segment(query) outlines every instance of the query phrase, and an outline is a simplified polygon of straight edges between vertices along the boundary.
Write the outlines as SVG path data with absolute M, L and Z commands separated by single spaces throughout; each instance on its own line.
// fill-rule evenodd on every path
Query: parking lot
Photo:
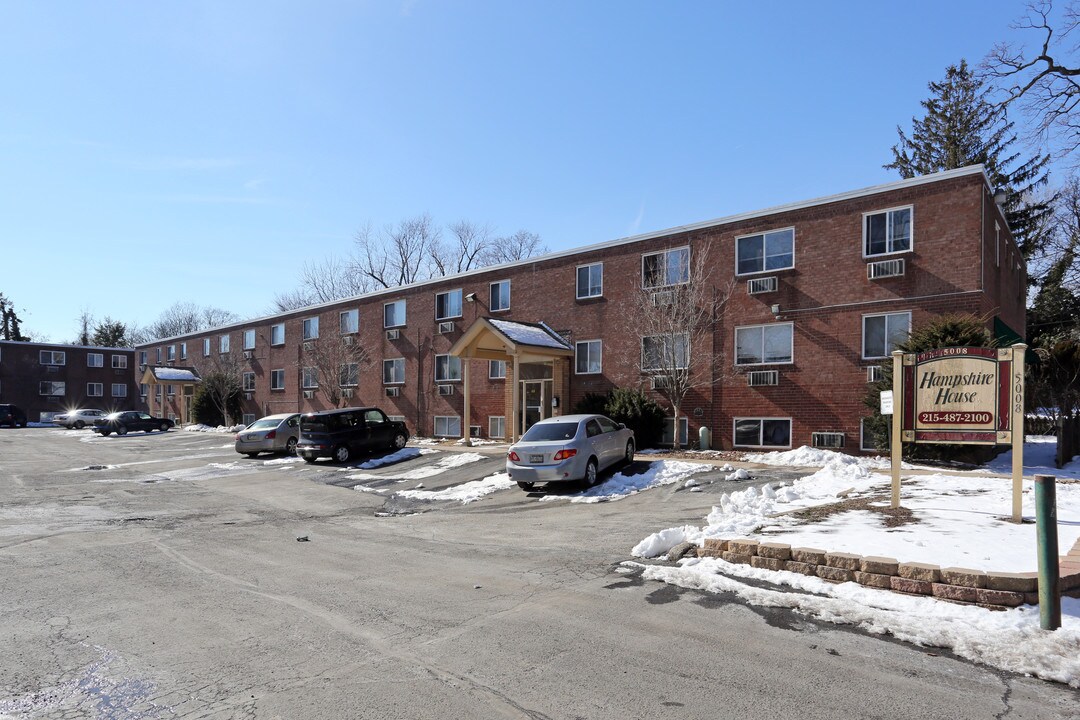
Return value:
M 526 491 L 490 480 L 502 470 L 504 449 L 415 446 L 396 464 L 362 457 L 346 466 L 270 456 L 249 459 L 233 452 L 231 435 L 177 431 L 103 438 L 87 431 L 33 428 L 0 431 L 0 630 L 7 652 L 0 654 L 0 717 L 149 718 L 161 717 L 370 718 L 904 717 L 993 717 L 1007 709 L 1019 717 L 1075 717 L 1076 691 L 992 671 L 938 653 L 718 597 L 643 581 L 625 562 L 636 542 L 657 529 L 700 521 L 723 491 L 793 477 L 792 470 L 758 471 L 744 483 L 728 482 L 719 468 L 696 474 L 700 491 L 676 482 L 602 501 L 603 487 Z M 648 473 L 653 461 L 641 455 L 622 475 Z M 493 492 L 458 492 L 484 480 Z

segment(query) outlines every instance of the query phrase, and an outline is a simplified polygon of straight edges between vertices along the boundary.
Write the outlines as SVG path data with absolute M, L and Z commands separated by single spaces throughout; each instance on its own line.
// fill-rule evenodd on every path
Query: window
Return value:
M 270 390 L 285 390 L 285 369 L 273 369 L 270 374 Z
M 230 335 L 222 335 L 219 339 L 219 349 L 220 353 L 228 353 L 230 350 Z
M 594 263 L 596 264 L 585 265 L 577 267 L 576 299 L 582 299 L 602 296 L 603 290 L 603 263 Z
M 781 363 L 790 363 L 793 359 L 793 324 L 787 323 L 772 325 L 740 327 L 735 330 L 735 365 L 743 365 Z
M 162 396 L 162 386 L 160 385 L 155 385 L 155 397 L 156 397 L 159 402 Z
M 876 452 L 878 449 L 875 443 L 875 439 L 873 433 L 868 429 L 866 425 L 868 418 L 862 418 L 860 421 L 860 451 Z
M 162 362 L 163 352 L 161 347 L 155 349 L 156 363 L 160 364 Z
M 61 396 L 66 394 L 66 382 L 44 381 L 39 381 L 39 395 L 50 396 Z
M 643 370 L 684 369 L 688 367 L 689 355 L 689 338 L 687 333 L 681 333 L 673 336 L 647 336 L 642 338 L 642 358 L 641 365 Z
M 461 424 L 460 417 L 456 416 L 434 416 L 434 435 L 448 437 L 461 437 Z
M 354 334 L 358 332 L 359 326 L 359 313 L 358 308 L 346 311 L 339 312 L 339 319 L 340 333 L 343 335 Z
M 438 321 L 461 317 L 462 315 L 462 290 L 458 289 L 441 293 L 437 293 L 435 297 L 435 319 Z
M 490 438 L 505 438 L 505 416 L 489 416 L 489 427 L 488 434 Z
M 87 383 L 87 390 L 86 392 L 88 397 L 103 397 L 103 383 Z
M 786 269 L 794 267 L 794 227 L 736 238 L 737 274 L 741 275 L 774 270 Z
M 302 389 L 313 389 L 319 386 L 317 374 L 317 368 L 311 367 L 304 367 L 302 370 Z
M 489 360 L 489 379 L 505 379 L 507 370 L 506 365 L 506 361 L 500 360 Z
M 739 447 L 790 447 L 791 441 L 791 419 L 756 418 L 734 418 L 734 446 Z
M 393 302 L 384 304 L 384 328 L 390 328 L 404 326 L 406 323 L 406 300 L 399 300 Z
M 244 372 L 242 375 L 242 387 L 244 392 L 254 392 L 255 390 L 256 376 L 254 372 Z
M 510 310 L 510 280 L 503 280 L 490 284 L 489 310 L 493 312 L 498 311 Z
M 576 374 L 596 374 L 601 372 L 602 366 L 602 345 L 601 340 L 590 340 L 575 343 Z
M 175 395 L 175 386 L 172 384 L 166 384 L 166 392 L 167 396 L 172 397 Z M 114 388 L 115 390 L 115 385 Z
M 176 357 L 176 345 L 169 345 L 166 349 L 166 357 L 167 361 L 171 362 L 175 361 Z
M 341 387 L 356 387 L 359 383 L 359 363 L 345 363 L 340 366 L 339 371 L 339 383 Z
M 863 346 L 862 355 L 863 359 L 883 358 L 888 357 L 898 344 L 907 339 L 911 325 L 911 312 L 906 312 L 876 315 L 868 315 L 863 317 Z
M 103 353 L 89 353 L 87 356 L 87 367 L 94 367 L 99 368 L 103 367 Z
M 674 445 L 674 422 L 675 418 L 668 416 L 665 420 L 664 428 L 661 440 L 661 444 L 666 445 Z M 679 442 L 682 447 L 688 446 L 688 418 L 684 416 L 680 416 L 679 421 Z
M 383 361 L 383 380 L 384 384 L 399 384 L 404 383 L 404 358 L 397 358 L 393 359 L 387 359 Z
M 111 356 L 111 362 L 112 368 L 117 369 L 127 369 L 127 357 L 123 355 L 117 355 L 115 354 Z
M 273 346 L 279 346 L 285 344 L 285 327 L 284 323 L 271 325 L 270 332 L 270 344 Z
M 242 421 L 245 426 L 248 426 L 255 422 L 257 415 L 253 414 L 246 413 L 242 415 Z
M 139 365 L 146 365 L 148 357 L 147 351 L 139 351 Z
M 253 329 L 243 330 L 243 350 L 251 350 L 255 349 L 256 341 L 256 331 Z
M 66 365 L 66 354 L 62 351 L 43 351 L 45 350 L 39 352 L 39 363 L 43 365 Z
M 319 318 L 317 317 L 303 319 L 303 340 L 311 340 L 319 338 Z
M 149 386 L 145 383 L 140 383 L 140 397 L 143 398 L 147 397 L 148 393 Z
M 180 348 L 179 352 L 181 360 L 185 360 L 188 356 L 187 349 L 187 342 L 181 342 L 179 348 Z
M 204 357 L 211 355 L 211 338 L 203 338 L 203 353 Z M 160 362 L 160 357 L 158 359 Z
M 439 383 L 444 382 L 449 382 L 460 381 L 462 376 L 461 365 L 461 358 L 450 355 L 435 355 L 435 382 Z
M 111 387 L 111 395 L 115 398 L 120 398 L 127 397 L 127 385 L 123 383 L 113 383 Z
M 681 284 L 689 282 L 689 247 L 684 247 L 662 252 L 644 255 L 642 259 L 642 288 L 655 288 Z
M 864 215 L 864 257 L 904 252 L 912 249 L 912 207 L 905 207 Z

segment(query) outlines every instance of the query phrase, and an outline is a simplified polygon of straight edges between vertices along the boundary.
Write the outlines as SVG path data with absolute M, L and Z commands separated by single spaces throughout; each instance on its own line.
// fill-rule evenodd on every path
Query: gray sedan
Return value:
M 272 453 L 281 452 L 294 456 L 299 434 L 299 413 L 270 415 L 256 421 L 239 432 L 235 439 L 235 451 L 253 458 L 262 452 Z
M 533 425 L 508 451 L 506 465 L 507 473 L 522 489 L 531 490 L 535 483 L 582 482 L 590 486 L 597 484 L 599 472 L 620 462 L 631 463 L 634 457 L 635 445 L 633 431 L 601 415 L 570 415 L 542 420 Z

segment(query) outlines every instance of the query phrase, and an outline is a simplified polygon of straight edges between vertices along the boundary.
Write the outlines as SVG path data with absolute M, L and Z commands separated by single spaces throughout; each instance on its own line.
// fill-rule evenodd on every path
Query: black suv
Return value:
M 135 411 L 125 411 L 112 413 L 94 421 L 94 431 L 104 436 L 108 436 L 111 432 L 115 432 L 119 435 L 125 435 L 130 431 L 142 431 L 148 433 L 157 430 L 165 432 L 174 427 L 173 421 L 165 418 L 154 417 L 146 413 Z
M 0 426 L 7 425 L 14 427 L 27 427 L 27 418 L 24 412 L 17 406 L 10 404 L 0 404 Z
M 347 408 L 301 415 L 300 423 L 300 438 L 295 452 L 310 464 L 320 457 L 329 457 L 340 463 L 347 462 L 353 455 L 368 451 L 385 450 L 399 450 L 405 446 L 409 436 L 404 422 L 389 419 L 383 411 L 377 408 Z

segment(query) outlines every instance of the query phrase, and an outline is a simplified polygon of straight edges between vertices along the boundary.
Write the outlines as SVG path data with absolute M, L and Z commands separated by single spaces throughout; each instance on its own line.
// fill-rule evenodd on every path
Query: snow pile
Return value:
M 396 494 L 406 497 L 430 501 L 438 501 L 442 500 L 459 501 L 463 505 L 478 500 L 491 493 L 517 486 L 504 471 L 479 480 L 467 482 L 458 486 L 454 486 L 441 490 L 406 490 L 400 491 Z
M 466 452 L 462 453 L 447 453 L 441 458 L 432 464 L 419 467 L 408 471 L 396 477 L 398 481 L 418 480 L 438 475 L 447 470 L 465 465 L 485 459 L 483 454 Z M 362 473 L 348 475 L 349 479 L 365 480 L 386 479 L 381 476 Z M 418 454 L 424 454 L 423 451 L 407 448 L 400 452 L 413 450 Z
M 1080 462 L 1074 462 L 1067 463 L 1065 468 L 1059 469 L 1055 467 L 1056 443 L 1056 436 L 1026 436 L 1025 440 L 1023 461 L 1025 475 L 1040 474 L 1049 474 L 1061 479 L 1080 479 Z M 993 459 L 986 467 L 988 471 L 1007 475 L 1011 475 L 1012 469 L 1012 453 L 1011 449 Z
M 741 468 L 727 475 L 725 478 L 727 481 L 731 481 L 746 480 L 750 478 L 750 473 L 745 469 Z
M 669 528 L 654 534 L 643 540 L 631 550 L 631 554 L 635 557 L 642 557 L 646 558 L 657 557 L 666 553 L 674 547 L 685 542 L 698 542 L 701 536 L 701 532 L 699 528 L 689 525 L 678 527 Z
M 652 462 L 646 471 L 635 475 L 626 475 L 621 472 L 615 474 L 607 481 L 578 493 L 567 495 L 545 495 L 540 501 L 550 501 L 568 498 L 571 502 L 592 503 L 618 500 L 650 488 L 685 481 L 688 475 L 710 470 L 711 466 L 706 464 L 667 460 Z
M 244 429 L 246 426 L 242 424 L 230 426 L 218 426 L 214 427 L 199 423 L 199 424 L 186 425 L 182 429 L 187 432 L 222 433 L 236 433 Z
M 1063 628 L 1051 633 L 1040 630 L 1038 607 L 1027 606 L 994 613 L 978 607 L 943 603 L 932 598 L 902 595 L 849 583 L 833 585 L 822 580 L 793 573 L 766 571 L 713 558 L 691 558 L 676 566 L 643 566 L 642 577 L 712 593 L 731 592 L 757 606 L 788 608 L 807 616 L 839 624 L 854 625 L 874 634 L 888 634 L 915 645 L 945 648 L 965 658 L 1011 672 L 1028 674 L 1080 688 L 1080 600 L 1063 598 Z M 735 577 L 784 584 L 802 591 L 797 593 L 778 591 L 742 583 Z
M 501 440 L 497 440 L 478 438 L 471 438 L 471 446 L 486 446 L 507 444 Z M 465 446 L 466 440 L 463 438 L 455 442 L 454 444 L 460 446 Z
M 428 454 L 438 452 L 433 450 L 423 450 L 416 448 L 409 448 L 407 447 L 389 454 L 371 459 L 358 465 L 341 468 L 338 470 L 345 471 L 351 471 L 357 469 L 372 469 L 400 462 L 418 457 L 423 454 Z

